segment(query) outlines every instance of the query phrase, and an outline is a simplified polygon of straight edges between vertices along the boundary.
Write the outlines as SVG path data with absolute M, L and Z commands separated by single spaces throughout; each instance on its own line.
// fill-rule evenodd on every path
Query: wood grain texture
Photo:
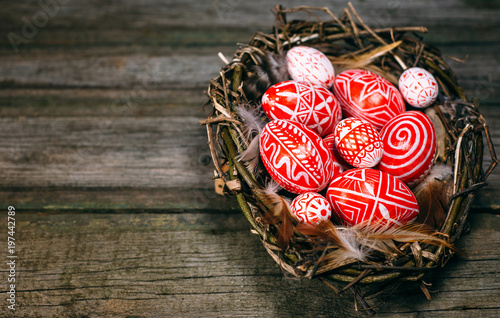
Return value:
M 337 296 L 318 280 L 294 280 L 284 278 L 278 266 L 265 251 L 257 236 L 250 233 L 248 224 L 240 214 L 216 213 L 145 214 L 50 214 L 18 213 L 16 217 L 17 227 L 16 237 L 18 258 L 17 291 L 18 309 L 15 315 L 34 317 L 245 317 L 364 317 L 354 311 L 352 295 Z M 500 312 L 497 301 L 500 294 L 500 284 L 498 264 L 500 257 L 500 218 L 486 213 L 472 216 L 472 232 L 459 242 L 466 256 L 454 258 L 448 266 L 437 274 L 430 289 L 433 293 L 433 301 L 427 301 L 419 288 L 396 290 L 393 300 L 377 309 L 380 317 L 449 317 L 493 317 Z M 0 315 L 6 315 L 5 307 L 0 305 Z M 0 235 L 6 237 L 6 228 L 1 227 Z M 4 260 L 6 249 L 1 249 L 0 256 Z M 1 217 L 1 224 L 6 224 L 6 217 Z M 7 270 L 2 267 L 2 277 Z

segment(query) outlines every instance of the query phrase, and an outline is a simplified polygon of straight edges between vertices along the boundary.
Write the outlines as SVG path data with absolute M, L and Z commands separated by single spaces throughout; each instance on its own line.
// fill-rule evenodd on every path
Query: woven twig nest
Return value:
M 319 278 L 338 293 L 349 289 L 354 292 L 358 305 L 371 312 L 366 297 L 391 288 L 402 282 L 415 282 L 430 299 L 423 276 L 445 265 L 449 258 L 457 252 L 454 246 L 456 241 L 467 228 L 467 216 L 474 198 L 475 190 L 486 184 L 485 180 L 494 168 L 497 162 L 487 125 L 475 102 L 471 102 L 457 83 L 454 73 L 443 60 L 438 50 L 423 43 L 420 34 L 426 32 L 425 27 L 408 27 L 373 29 L 367 26 L 350 4 L 342 18 L 338 18 L 327 8 L 300 7 L 287 10 L 276 6 L 276 22 L 271 33 L 256 32 L 247 45 L 241 45 L 216 79 L 211 79 L 208 90 L 209 103 L 214 107 L 209 117 L 202 122 L 207 128 L 208 142 L 215 167 L 216 188 L 218 192 L 235 195 L 242 211 L 253 229 L 260 237 L 264 247 L 287 275 L 300 278 Z M 259 110 L 261 96 L 269 87 L 286 77 L 287 71 L 280 68 L 279 58 L 291 48 L 298 45 L 314 47 L 324 53 L 331 61 L 337 74 L 346 69 L 354 68 L 370 70 L 382 76 L 397 86 L 398 79 L 406 68 L 416 66 L 428 70 L 437 80 L 440 93 L 435 103 L 424 111 L 434 123 L 438 140 L 437 154 L 433 164 L 447 166 L 452 173 L 449 180 L 435 180 L 441 193 L 445 186 L 451 192 L 439 201 L 433 196 L 420 196 L 420 209 L 426 209 L 429 215 L 443 213 L 442 220 L 425 227 L 424 236 L 406 237 L 385 237 L 385 243 L 390 239 L 393 249 L 388 251 L 375 250 L 367 257 L 360 259 L 351 256 L 338 259 L 342 247 L 324 227 L 315 233 L 298 230 L 297 221 L 283 212 L 294 195 L 282 190 L 271 196 L 266 186 L 271 178 L 264 168 L 251 168 L 240 156 L 257 137 L 238 113 L 238 108 Z M 483 138 L 487 143 L 493 161 L 483 172 Z M 287 13 L 308 12 L 314 19 L 287 21 Z M 332 18 L 324 22 L 316 17 L 315 12 L 326 13 Z M 334 223 L 332 231 L 343 226 Z

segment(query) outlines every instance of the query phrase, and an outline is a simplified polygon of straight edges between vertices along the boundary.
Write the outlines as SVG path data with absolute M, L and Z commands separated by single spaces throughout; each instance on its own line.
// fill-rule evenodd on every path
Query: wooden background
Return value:
M 208 115 L 199 106 L 205 102 L 208 80 L 216 76 L 223 63 L 216 54 L 221 51 L 229 60 L 239 43 L 247 43 L 255 30 L 269 31 L 274 19 L 270 10 L 276 3 L 268 1 L 219 0 L 201 1 L 113 1 L 25 0 L 0 3 L 0 237 L 0 317 L 362 317 L 348 292 L 340 298 L 318 281 L 286 280 L 240 213 L 234 199 L 217 196 L 213 190 L 213 171 L 204 128 L 197 123 Z M 479 98 L 496 146 L 500 150 L 500 1 L 447 0 L 443 1 L 352 1 L 361 16 L 372 26 L 427 26 L 426 42 L 439 47 L 458 77 L 468 96 Z M 392 301 L 377 308 L 379 317 L 498 317 L 500 293 L 499 265 L 500 253 L 500 174 L 497 169 L 488 180 L 489 186 L 480 190 L 471 213 L 471 233 L 459 242 L 465 256 L 456 257 L 440 273 L 430 288 L 434 299 L 428 302 L 420 290 L 396 292 Z M 7 309 L 7 206 L 16 207 L 16 312 Z M 348 3 L 342 1 L 307 1 L 308 6 L 327 6 L 340 17 Z M 288 8 L 306 3 L 306 1 L 281 1 Z

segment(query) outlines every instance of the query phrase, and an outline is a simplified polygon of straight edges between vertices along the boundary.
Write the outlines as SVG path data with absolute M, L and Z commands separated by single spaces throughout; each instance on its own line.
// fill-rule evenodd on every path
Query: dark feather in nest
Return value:
M 271 182 L 263 189 L 258 191 L 258 195 L 261 201 L 266 207 L 262 216 L 262 221 L 267 224 L 272 224 L 276 226 L 278 230 L 277 238 L 276 241 L 279 247 L 285 250 L 288 246 L 294 234 L 294 227 L 295 227 L 292 214 L 289 203 L 284 197 L 276 193 L 280 188 L 275 182 Z
M 266 90 L 271 86 L 277 83 L 291 79 L 287 69 L 285 53 L 281 54 L 277 54 L 272 52 L 266 52 L 263 56 L 259 55 L 255 55 L 255 59 L 257 60 L 257 64 L 250 67 L 250 71 L 252 74 L 243 83 L 243 89 L 248 100 L 253 100 L 260 101 Z
M 448 210 L 452 187 L 452 171 L 450 167 L 443 164 L 436 164 L 433 167 L 429 175 L 420 182 L 413 191 L 417 200 L 419 207 L 419 214 L 416 221 L 418 223 L 424 224 L 434 229 L 439 229 L 445 221 Z

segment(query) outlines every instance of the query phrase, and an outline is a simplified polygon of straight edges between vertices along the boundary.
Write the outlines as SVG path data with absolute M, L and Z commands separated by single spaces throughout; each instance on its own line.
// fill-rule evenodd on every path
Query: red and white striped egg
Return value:
M 344 117 L 358 117 L 370 123 L 378 130 L 382 128 L 388 120 L 405 111 L 405 103 L 398 89 L 392 83 L 380 76 L 370 71 L 354 69 L 355 70 L 347 70 L 339 74 L 335 79 L 334 86 L 334 92 L 340 103 Z
M 333 176 L 333 162 L 331 153 L 320 136 L 303 124 L 285 120 L 275 120 L 268 123 L 260 134 L 260 153 L 264 166 L 270 175 L 281 187 L 290 192 L 298 194 L 308 192 L 317 192 L 325 188 Z
M 296 46 L 289 50 L 286 55 L 287 66 L 289 74 L 293 80 L 309 82 L 313 84 L 323 85 L 327 88 L 331 88 L 333 84 L 335 76 L 333 65 L 324 53 L 314 48 L 305 46 Z
M 334 134 L 336 148 L 341 157 L 349 164 L 354 167 L 361 168 L 368 168 L 376 166 L 381 159 L 384 151 L 383 145 L 380 134 L 370 123 L 358 118 L 351 117 L 341 120 L 336 126 Z
M 381 161 L 377 168 L 390 174 L 398 178 L 411 187 L 417 184 L 421 179 L 427 175 L 432 167 L 436 153 L 436 146 L 437 140 L 434 127 L 428 116 L 419 111 L 408 111 L 397 116 L 388 122 L 384 127 L 381 132 L 382 141 L 384 145 L 384 153 Z
M 429 106 L 434 103 L 438 95 L 438 84 L 433 75 L 425 69 L 417 67 L 406 69 L 399 78 L 399 84 L 398 82 L 399 89 L 405 101 L 413 107 L 424 108 Z
M 319 194 L 314 192 L 308 192 L 299 195 L 293 200 L 290 206 L 292 214 L 295 216 L 300 223 L 306 223 L 312 225 L 318 224 L 322 221 L 326 221 L 330 220 L 332 213 L 330 204 L 326 198 Z
M 325 136 L 333 131 L 337 123 L 341 120 L 342 114 L 339 104 L 333 93 L 323 86 L 311 84 L 307 82 L 289 81 L 285 81 L 271 86 L 265 93 L 262 98 L 262 107 L 267 116 L 271 119 L 284 119 L 302 123 L 317 133 L 321 136 Z
M 417 201 L 414 195 L 408 187 L 398 179 L 388 173 L 374 169 L 352 169 L 337 176 L 328 187 L 326 196 L 332 206 L 333 211 L 333 215 L 347 225 L 365 224 L 365 226 L 386 227 L 390 227 L 396 225 L 403 225 L 414 221 L 418 215 L 419 209 Z

